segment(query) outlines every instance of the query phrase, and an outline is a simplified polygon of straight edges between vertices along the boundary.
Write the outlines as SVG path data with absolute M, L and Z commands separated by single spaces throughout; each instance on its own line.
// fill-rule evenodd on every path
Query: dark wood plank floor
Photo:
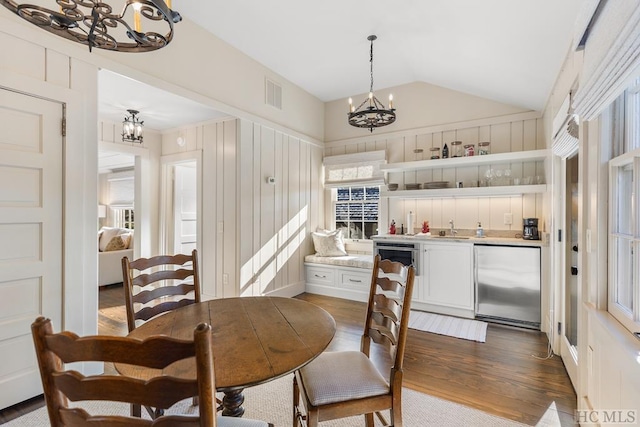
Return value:
M 543 415 L 549 411 L 565 425 L 571 425 L 576 404 L 576 397 L 561 360 L 558 355 L 546 360 L 548 342 L 544 333 L 491 324 L 488 329 L 486 344 L 417 331 L 410 329 L 405 357 L 404 385 L 412 389 L 530 425 L 536 425 Z M 358 350 L 366 304 L 341 299 L 309 294 L 303 294 L 297 297 L 323 307 L 335 318 L 338 328 L 329 350 Z M 126 316 L 123 304 L 124 295 L 120 284 L 101 288 L 99 310 L 99 334 L 127 335 Z M 0 424 L 43 406 L 43 399 L 39 397 L 7 409 L 0 411 Z M 380 365 L 387 363 L 383 352 L 376 355 Z

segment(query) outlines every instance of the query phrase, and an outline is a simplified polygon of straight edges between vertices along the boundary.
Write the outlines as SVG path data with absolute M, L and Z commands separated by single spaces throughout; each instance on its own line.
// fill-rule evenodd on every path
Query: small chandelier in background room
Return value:
M 123 122 L 123 126 L 122 141 L 124 142 L 143 143 L 143 126 L 144 122 L 139 120 L 137 116 L 139 113 L 139 111 L 130 109 L 126 111 L 131 115 L 125 117 Z
M 178 12 L 171 10 L 171 0 L 133 0 L 38 0 L 40 4 L 51 2 L 52 10 L 39 5 L 18 2 L 21 0 L 0 0 L 1 4 L 25 20 L 47 31 L 72 41 L 87 45 L 90 51 L 93 47 L 108 50 L 126 52 L 144 52 L 156 50 L 164 47 L 170 43 L 173 37 L 173 25 L 181 21 L 181 16 Z M 119 13 L 113 10 L 122 7 Z
M 352 99 L 349 97 L 349 106 L 348 121 L 350 125 L 361 128 L 367 128 L 372 132 L 374 128 L 385 126 L 395 122 L 396 118 L 395 110 L 393 107 L 393 98 L 391 94 L 389 97 L 389 108 L 387 109 L 377 98 L 373 93 L 373 42 L 377 39 L 377 35 L 371 35 L 366 39 L 370 41 L 370 91 L 368 97 L 356 108 L 354 108 Z

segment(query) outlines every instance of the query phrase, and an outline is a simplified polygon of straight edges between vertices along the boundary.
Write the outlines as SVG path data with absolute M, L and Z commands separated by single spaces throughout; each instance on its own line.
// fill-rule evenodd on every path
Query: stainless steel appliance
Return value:
M 523 218 L 523 239 L 528 240 L 540 240 L 538 228 L 538 218 Z
M 420 248 L 418 243 L 409 243 L 393 241 L 374 240 L 374 255 L 379 254 L 382 259 L 388 259 L 392 261 L 400 262 L 405 265 L 414 265 L 416 277 L 420 274 Z
M 494 322 L 525 327 L 539 330 L 541 319 L 541 269 L 541 256 L 539 247 L 484 245 L 474 245 L 475 257 L 476 318 Z

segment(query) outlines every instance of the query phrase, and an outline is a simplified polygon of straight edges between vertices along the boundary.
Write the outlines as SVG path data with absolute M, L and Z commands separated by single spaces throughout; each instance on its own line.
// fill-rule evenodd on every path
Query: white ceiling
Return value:
M 118 123 L 123 121 L 128 109 L 138 110 L 140 119 L 144 121 L 144 127 L 160 131 L 176 128 L 182 125 L 205 121 L 227 115 L 201 104 L 115 73 L 102 69 L 99 74 L 98 113 L 100 118 Z
M 526 1 L 502 0 L 405 0 L 398 2 L 368 0 L 365 4 L 351 1 L 331 0 L 310 3 L 297 0 L 280 0 L 276 3 L 254 0 L 221 2 L 211 1 L 173 0 L 173 6 L 183 17 L 199 24 L 230 44 L 322 100 L 329 101 L 369 92 L 369 34 L 376 34 L 378 39 L 374 44 L 374 90 L 421 81 L 533 110 L 542 110 L 573 38 L 575 20 L 582 0 L 548 0 Z M 222 114 L 208 107 L 107 71 L 100 71 L 99 114 L 101 118 L 117 122 L 122 121 L 127 109 L 138 109 L 146 127 L 161 131 L 222 116 Z M 180 37 L 180 24 L 176 24 L 174 37 Z M 395 99 L 396 108 L 401 108 L 402 100 Z
M 374 90 L 420 81 L 535 110 L 543 108 L 573 37 L 574 23 L 582 0 L 409 0 L 395 1 L 369 0 L 365 2 L 334 0 L 313 1 L 285 0 L 270 2 L 262 0 L 214 1 L 173 0 L 173 8 L 196 23 L 325 102 L 369 92 L 369 34 L 376 34 L 378 39 L 374 44 Z M 400 108 L 402 100 L 396 99 L 396 107 Z M 180 32 L 179 23 L 176 27 L 176 38 Z

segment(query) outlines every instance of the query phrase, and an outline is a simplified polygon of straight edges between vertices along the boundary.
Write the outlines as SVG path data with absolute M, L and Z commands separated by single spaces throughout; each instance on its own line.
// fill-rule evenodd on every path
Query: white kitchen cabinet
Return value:
M 371 269 L 348 267 L 333 265 L 322 265 L 310 263 L 305 263 L 306 279 L 306 292 L 323 295 L 360 301 L 368 301 L 369 289 L 371 281 Z
M 454 242 L 456 243 L 439 242 L 435 243 L 425 243 L 421 245 L 421 274 L 419 298 L 418 305 L 427 304 L 421 308 L 427 308 L 431 311 L 468 317 L 473 317 L 474 303 L 473 268 L 473 245 L 469 243 Z

